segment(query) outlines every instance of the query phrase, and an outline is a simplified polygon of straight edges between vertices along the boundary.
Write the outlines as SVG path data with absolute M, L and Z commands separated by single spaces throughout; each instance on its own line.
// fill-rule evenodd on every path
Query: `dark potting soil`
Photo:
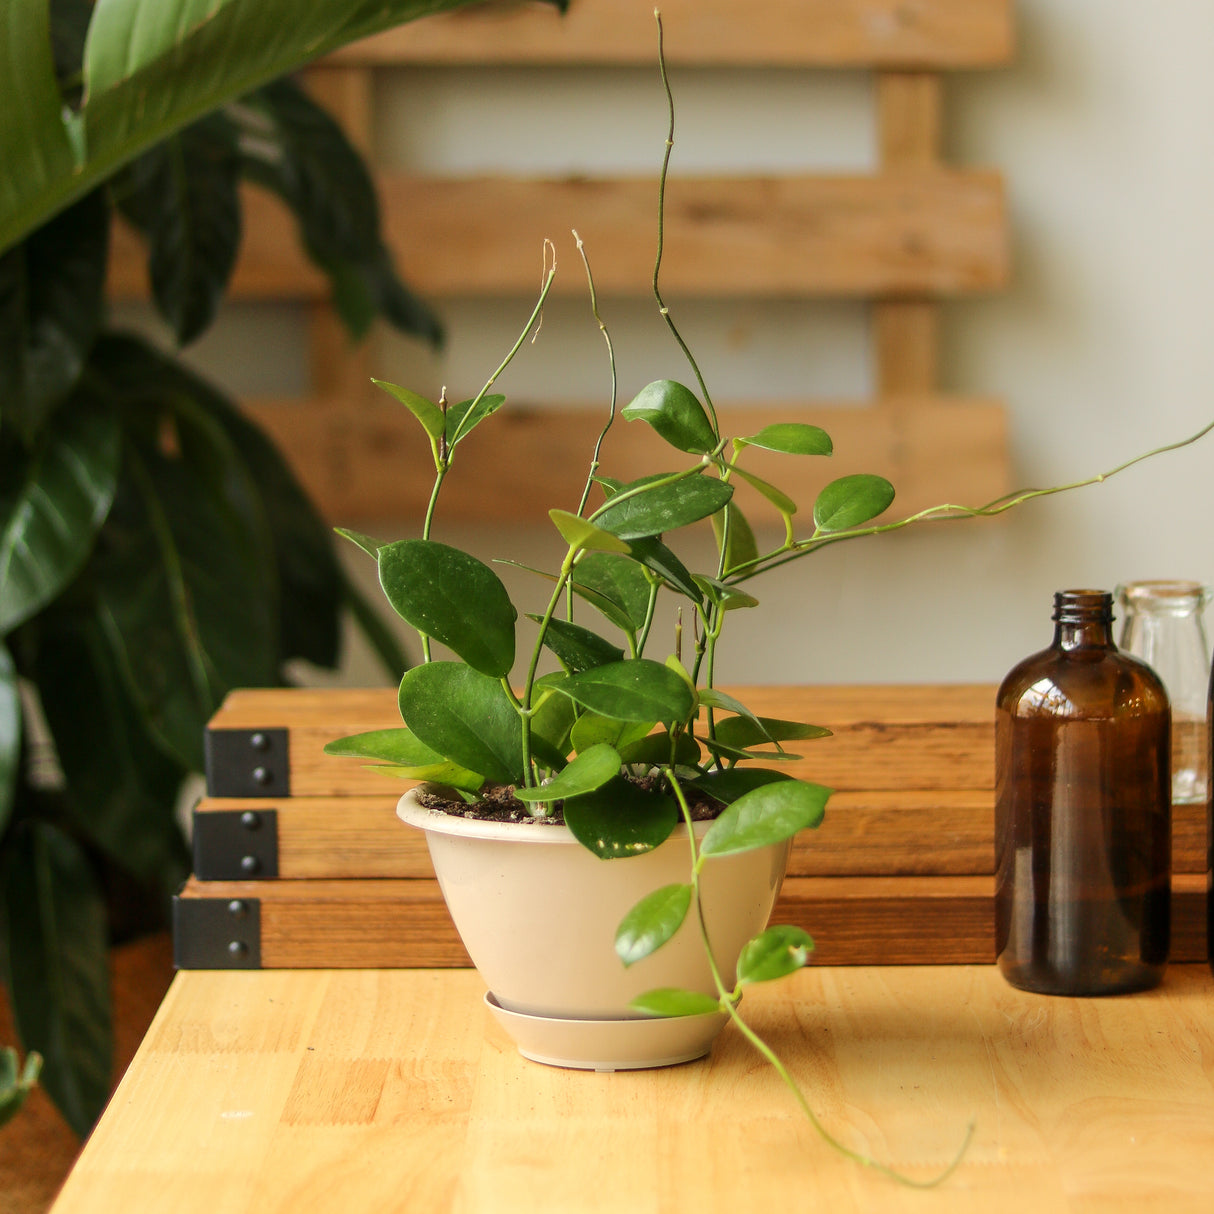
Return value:
M 420 785 L 416 791 L 417 799 L 425 806 L 453 816 L 486 821 L 534 824 L 541 829 L 547 825 L 564 825 L 563 803 L 558 801 L 553 804 L 550 812 L 542 816 L 534 816 L 523 802 L 514 797 L 514 785 L 487 784 L 482 790 L 478 801 L 471 805 L 461 799 L 447 797 L 438 785 Z M 688 803 L 693 821 L 713 820 L 726 808 L 722 803 L 692 787 L 684 786 L 683 791 Z M 662 782 L 661 777 L 646 777 L 633 782 L 647 790 L 657 789 Z

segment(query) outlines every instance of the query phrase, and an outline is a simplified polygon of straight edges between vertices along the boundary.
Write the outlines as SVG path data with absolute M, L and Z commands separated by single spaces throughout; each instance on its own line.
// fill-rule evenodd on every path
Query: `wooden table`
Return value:
M 694 1212 L 909 1210 L 998 1212 L 1214 1210 L 1214 979 L 1205 965 L 1173 966 L 1156 992 L 1107 1000 L 1067 1000 L 1017 993 L 989 966 L 812 968 L 746 996 L 745 1011 L 798 1075 L 817 1114 L 845 1143 L 920 1178 L 946 1165 L 975 1121 L 974 1138 L 958 1171 L 937 1191 L 914 1192 L 840 1158 L 818 1139 L 774 1074 L 730 1026 L 705 1061 L 658 1071 L 600 1074 L 551 1069 L 522 1060 L 481 1004 L 481 980 L 468 970 L 281 970 L 179 973 L 130 1070 L 54 1205 L 54 1214 L 253 1214 L 339 1212 Z

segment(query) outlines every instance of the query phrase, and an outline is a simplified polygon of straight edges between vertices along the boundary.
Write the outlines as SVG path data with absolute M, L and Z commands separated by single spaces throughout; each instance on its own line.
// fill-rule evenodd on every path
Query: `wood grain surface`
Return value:
M 479 1001 L 484 988 L 472 971 L 281 971 L 179 974 L 136 1059 L 53 1208 L 56 1214 L 306 1214 L 323 1211 L 489 1214 L 661 1214 L 783 1210 L 1074 1214 L 1207 1213 L 1214 1202 L 1214 983 L 1206 966 L 1172 967 L 1159 989 L 1130 997 L 1078 1000 L 1029 995 L 1007 986 L 993 967 L 815 968 L 746 994 L 745 1013 L 785 1059 L 824 1125 L 848 1147 L 923 1179 L 952 1160 L 972 1123 L 974 1136 L 957 1170 L 938 1191 L 915 1193 L 838 1156 L 815 1135 L 787 1091 L 733 1027 L 726 1028 L 707 1060 L 662 1070 L 604 1075 L 543 1067 L 521 1058 Z

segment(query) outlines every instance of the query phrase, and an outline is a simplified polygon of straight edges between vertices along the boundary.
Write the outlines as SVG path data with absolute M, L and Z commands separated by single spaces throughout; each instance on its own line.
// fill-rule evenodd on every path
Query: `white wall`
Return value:
M 1207 66 L 1214 35 L 1214 5 L 1198 0 L 1148 5 L 1127 0 L 1021 0 L 1017 63 L 1005 70 L 949 78 L 947 153 L 956 163 L 999 166 L 1006 175 L 1014 233 L 1014 278 L 1005 295 L 951 305 L 945 314 L 944 387 L 1008 402 L 1017 482 L 1039 484 L 1082 478 L 1194 431 L 1214 416 L 1214 345 L 1209 336 L 1214 245 L 1214 75 Z M 1214 579 L 1213 435 L 1200 446 L 1133 470 L 1109 484 L 1027 507 L 1003 522 L 954 524 L 835 548 L 779 572 L 757 587 L 764 609 L 737 613 L 718 675 L 732 682 L 995 680 L 1018 658 L 1049 641 L 1050 594 L 1057 588 L 1147 577 Z M 382 154 L 425 170 L 657 171 L 666 120 L 655 73 L 426 71 L 386 83 L 378 100 Z M 673 171 L 864 167 L 874 160 L 870 82 L 859 74 L 675 71 L 679 123 Z M 683 305 L 670 301 L 719 398 L 867 393 L 866 314 L 858 305 L 735 303 Z M 399 339 L 388 343 L 382 374 L 425 391 L 473 391 L 509 345 L 531 305 L 520 301 L 448 301 L 451 347 L 440 363 Z M 507 373 L 504 390 L 526 399 L 603 399 L 607 382 L 602 346 L 582 300 L 550 306 L 540 341 Z M 652 377 L 685 373 L 650 305 L 643 298 L 602 304 L 619 353 L 624 397 Z M 555 549 L 544 530 L 509 536 L 484 529 L 442 535 L 479 553 L 543 562 Z M 203 356 L 239 385 L 242 361 L 220 328 Z M 358 683 L 377 677 L 356 647 L 343 677 Z M 280 371 L 286 382 L 299 373 L 290 352 Z M 379 533 L 393 538 L 404 526 L 385 519 Z M 567 244 L 563 268 L 577 271 Z

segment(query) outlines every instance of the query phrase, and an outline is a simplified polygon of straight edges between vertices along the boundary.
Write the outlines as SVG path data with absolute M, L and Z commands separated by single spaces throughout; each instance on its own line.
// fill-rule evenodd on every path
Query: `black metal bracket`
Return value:
M 174 966 L 178 969 L 244 970 L 261 968 L 260 947 L 260 901 L 254 898 L 225 899 L 187 898 L 176 896 L 173 901 Z
M 208 794 L 217 797 L 282 797 L 290 794 L 288 730 L 284 729 L 233 730 L 208 729 L 205 735 L 206 782 Z
M 275 878 L 279 876 L 278 859 L 277 809 L 259 807 L 253 808 L 201 812 L 195 808 L 193 815 L 193 850 L 195 875 L 202 880 L 238 880 Z

